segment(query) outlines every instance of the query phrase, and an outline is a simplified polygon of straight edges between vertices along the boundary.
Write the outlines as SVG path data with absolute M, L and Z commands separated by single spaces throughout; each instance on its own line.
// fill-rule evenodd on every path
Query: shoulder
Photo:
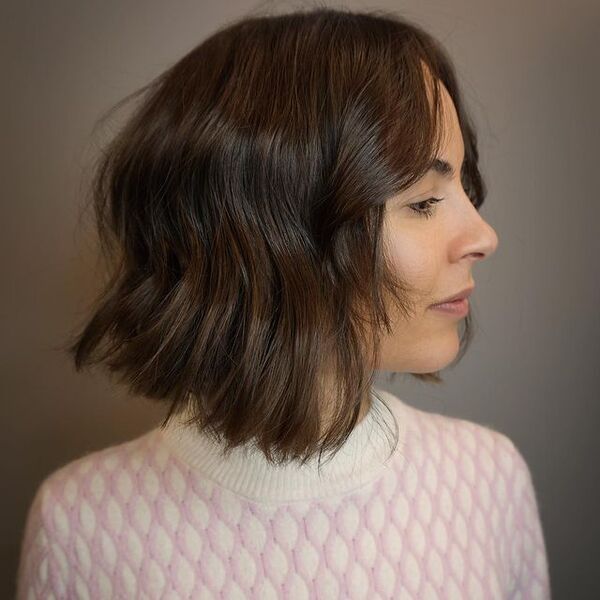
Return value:
M 156 429 L 137 438 L 88 453 L 58 468 L 45 477 L 38 486 L 28 509 L 20 553 L 17 581 L 17 597 L 69 597 L 76 592 L 72 586 L 80 583 L 78 574 L 91 572 L 94 565 L 92 545 L 99 534 L 106 550 L 114 559 L 118 553 L 108 534 L 118 535 L 128 514 L 126 506 L 137 486 L 143 486 L 146 493 L 159 489 L 157 470 L 167 459 L 162 447 L 156 443 Z M 78 570 L 70 568 L 75 564 Z
M 481 481 L 499 488 L 502 495 L 516 492 L 516 488 L 529 478 L 528 467 L 519 449 L 509 436 L 489 423 L 479 423 L 466 419 L 424 410 L 408 404 L 390 392 L 379 390 L 389 407 L 393 408 L 398 420 L 403 419 L 406 432 L 406 439 L 404 453 L 417 468 L 424 467 L 426 463 L 448 473 L 458 472 L 467 483 L 473 485 Z
M 161 456 L 156 447 L 155 440 L 155 429 L 134 439 L 87 453 L 67 463 L 48 474 L 38 486 L 30 507 L 29 518 L 43 524 L 47 530 L 53 532 L 59 536 L 67 536 L 71 522 L 85 526 L 86 522 L 91 522 L 95 508 L 106 502 L 109 497 L 117 495 L 125 496 L 132 491 L 138 473 L 152 471 L 160 464 Z
M 406 421 L 406 435 L 400 463 L 404 491 L 427 507 L 436 507 L 447 520 L 455 523 L 454 535 L 466 545 L 471 525 L 483 540 L 487 534 L 506 550 L 526 522 L 537 528 L 535 494 L 528 465 L 513 440 L 506 434 L 489 424 L 427 411 L 402 403 L 400 410 Z

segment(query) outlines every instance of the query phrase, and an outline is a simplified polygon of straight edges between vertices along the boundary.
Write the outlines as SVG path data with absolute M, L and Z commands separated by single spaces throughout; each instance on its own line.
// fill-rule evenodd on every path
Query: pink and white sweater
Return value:
M 162 429 L 158 427 L 135 439 L 88 454 L 54 471 L 41 483 L 29 509 L 17 577 L 17 599 L 203 599 L 207 598 L 298 599 L 550 599 L 550 583 L 545 545 L 531 473 L 520 452 L 507 436 L 484 425 L 416 409 L 385 390 L 373 388 L 373 405 L 339 452 L 317 472 L 316 464 L 271 466 L 254 446 L 239 447 L 225 460 L 212 440 L 183 424 L 184 412 Z M 388 437 L 379 422 L 399 429 L 399 441 L 391 457 Z

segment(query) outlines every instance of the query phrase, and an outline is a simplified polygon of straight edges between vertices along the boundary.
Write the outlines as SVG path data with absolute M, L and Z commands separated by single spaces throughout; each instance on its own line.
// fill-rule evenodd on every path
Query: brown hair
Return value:
M 248 16 L 217 31 L 155 79 L 114 106 L 145 92 L 142 102 L 100 156 L 90 189 L 103 256 L 108 259 L 110 276 L 91 316 L 69 349 L 78 371 L 85 365 L 102 363 L 136 394 L 171 404 L 163 426 L 191 400 L 197 427 L 226 442 L 226 451 L 253 438 L 270 462 L 306 461 L 317 452 L 339 449 L 355 427 L 363 399 L 369 395 L 379 355 L 378 340 L 383 329 L 390 330 L 387 298 L 408 318 L 412 315 L 411 289 L 391 267 L 381 233 L 386 201 L 424 176 L 440 145 L 440 80 L 455 104 L 465 145 L 465 159 L 461 174 L 464 189 L 478 209 L 486 194 L 478 168 L 477 137 L 463 107 L 451 62 L 438 42 L 416 25 L 385 11 L 356 12 L 322 7 L 286 14 Z M 467 316 L 458 359 L 462 357 L 472 334 Z M 411 375 L 423 381 L 442 382 L 437 373 Z M 424 65 L 433 76 L 433 95 L 430 101 Z M 324 383 L 332 385 L 325 402 Z

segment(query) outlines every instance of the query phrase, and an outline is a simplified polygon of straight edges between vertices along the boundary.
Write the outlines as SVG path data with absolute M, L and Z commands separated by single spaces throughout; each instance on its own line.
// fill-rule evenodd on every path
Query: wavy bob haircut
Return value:
M 391 332 L 390 306 L 408 318 L 413 314 L 412 289 L 392 267 L 382 231 L 386 200 L 420 180 L 438 153 L 442 136 L 440 81 L 454 101 L 465 145 L 461 183 L 475 207 L 480 208 L 486 193 L 478 168 L 477 136 L 463 106 L 453 67 L 443 47 L 420 27 L 385 11 L 358 12 L 321 7 L 284 14 L 253 14 L 221 28 L 152 81 L 117 104 L 141 95 L 141 100 L 117 134 L 105 146 L 95 166 L 90 192 L 102 253 L 109 268 L 104 289 L 79 333 L 68 342 L 77 372 L 85 365 L 101 364 L 134 394 L 169 404 L 163 428 L 172 415 L 192 406 L 194 425 L 225 444 L 224 453 L 252 439 L 270 462 L 305 461 L 328 450 L 338 451 L 355 427 L 363 400 L 370 397 L 382 331 Z M 461 336 L 460 360 L 471 338 L 469 316 Z M 409 374 L 423 381 L 442 382 L 437 373 Z

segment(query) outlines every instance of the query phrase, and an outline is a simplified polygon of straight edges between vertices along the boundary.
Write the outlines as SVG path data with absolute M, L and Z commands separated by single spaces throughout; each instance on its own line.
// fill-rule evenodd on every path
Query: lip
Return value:
M 455 300 L 455 301 L 433 305 L 430 308 L 436 311 L 446 313 L 449 315 L 456 317 L 464 317 L 468 314 L 469 310 L 469 300 L 466 298 Z
M 438 303 L 431 305 L 433 307 L 438 307 L 444 304 L 467 299 L 472 293 L 476 286 L 471 286 L 454 295 L 442 300 Z

